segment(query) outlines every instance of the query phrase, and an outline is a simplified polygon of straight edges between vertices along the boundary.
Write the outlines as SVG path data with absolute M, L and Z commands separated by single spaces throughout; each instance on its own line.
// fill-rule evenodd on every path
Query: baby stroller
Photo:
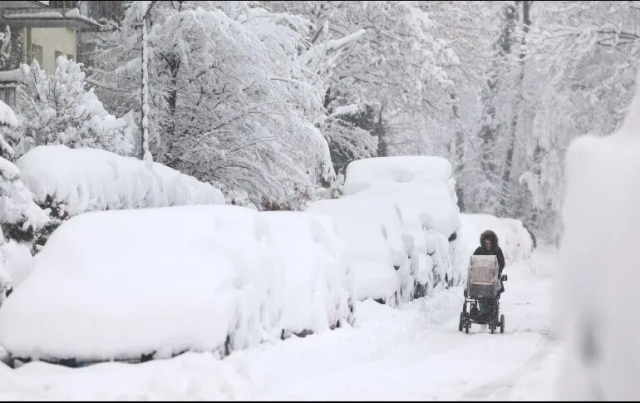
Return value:
M 500 275 L 498 262 L 495 255 L 473 255 L 470 260 L 467 277 L 467 284 L 464 294 L 465 300 L 463 304 L 463 309 L 460 315 L 459 327 L 459 331 L 465 330 L 468 334 L 472 323 L 484 325 L 488 325 L 492 334 L 500 326 L 500 332 L 504 334 L 505 319 L 504 315 L 499 315 L 499 291 L 502 286 L 501 281 L 507 281 L 507 275 Z M 479 303 L 489 308 L 481 313 L 478 308 Z

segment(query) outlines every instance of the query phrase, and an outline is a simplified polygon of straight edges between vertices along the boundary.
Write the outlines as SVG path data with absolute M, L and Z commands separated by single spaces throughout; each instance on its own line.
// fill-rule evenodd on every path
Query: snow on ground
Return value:
M 462 303 L 462 287 L 436 291 L 433 296 L 412 301 L 394 309 L 369 300 L 357 303 L 355 326 L 300 338 L 271 342 L 233 353 L 222 361 L 209 354 L 190 353 L 168 360 L 161 360 L 138 365 L 109 363 L 78 369 L 70 369 L 42 363 L 29 363 L 15 371 L 0 366 L 0 399 L 8 399 L 183 400 L 228 399 L 303 400 L 342 399 L 352 400 L 411 399 L 549 399 L 553 397 L 557 370 L 557 352 L 549 321 L 550 297 L 554 261 L 551 250 L 539 248 L 530 259 L 505 267 L 509 277 L 501 308 L 506 317 L 506 334 L 489 334 L 488 330 L 473 326 L 469 335 L 458 331 L 458 318 Z

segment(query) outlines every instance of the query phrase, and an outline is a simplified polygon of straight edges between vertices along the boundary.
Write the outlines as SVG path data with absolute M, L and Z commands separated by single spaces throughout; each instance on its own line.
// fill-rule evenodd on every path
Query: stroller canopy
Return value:
M 471 255 L 467 276 L 467 290 L 470 298 L 494 298 L 497 294 L 501 287 L 499 276 L 499 264 L 495 255 Z

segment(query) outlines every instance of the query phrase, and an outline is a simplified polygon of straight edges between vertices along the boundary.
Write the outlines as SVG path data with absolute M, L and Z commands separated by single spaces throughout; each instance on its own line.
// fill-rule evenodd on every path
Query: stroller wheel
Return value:
M 459 331 L 461 331 L 463 330 L 464 318 L 465 316 L 463 311 L 460 315 L 459 326 Z
M 503 313 L 500 317 L 500 333 L 504 333 L 505 323 L 505 317 Z

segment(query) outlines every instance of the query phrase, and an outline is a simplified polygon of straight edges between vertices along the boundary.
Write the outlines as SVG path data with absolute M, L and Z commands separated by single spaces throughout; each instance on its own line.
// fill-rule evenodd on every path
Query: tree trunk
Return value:
M 531 1 L 525 1 L 517 2 L 522 4 L 523 28 L 522 48 L 519 57 L 520 74 L 518 78 L 519 96 L 515 99 L 516 105 L 514 109 L 516 112 L 522 98 L 521 92 L 524 79 L 524 47 L 526 43 L 526 36 L 531 25 L 530 14 Z M 516 134 L 518 119 L 517 113 L 514 113 L 511 125 L 511 139 L 506 157 L 506 164 L 503 178 L 505 186 L 507 185 L 511 178 L 514 151 L 516 140 Z
M 455 135 L 454 144 L 454 148 L 452 151 L 452 155 L 454 158 L 454 178 L 456 178 L 456 193 L 458 200 L 458 205 L 461 211 L 465 211 L 464 198 L 464 191 L 460 181 L 464 173 L 465 166 L 464 159 L 464 134 L 461 128 L 458 128 Z M 452 111 L 455 121 L 459 120 L 459 116 L 457 100 L 456 94 L 452 92 L 450 95 L 452 102 Z
M 375 133 L 378 138 L 378 148 L 377 153 L 379 157 L 384 157 L 388 156 L 388 146 L 386 136 L 386 131 L 383 124 L 382 114 L 383 116 L 384 104 L 380 109 L 378 115 L 378 119 L 375 125 Z
M 515 104 L 513 110 L 515 111 L 513 115 L 510 129 L 510 140 L 506 154 L 505 169 L 503 175 L 503 188 L 508 190 L 513 170 L 513 159 L 516 143 L 518 120 L 518 112 L 522 97 L 522 87 L 524 80 L 524 47 L 526 43 L 526 36 L 531 25 L 530 14 L 531 1 L 516 1 L 522 5 L 523 36 L 521 42 L 522 47 L 519 57 L 519 62 L 520 72 L 518 79 L 517 86 L 519 90 L 518 95 L 514 102 Z M 507 198 L 503 198 L 502 203 L 502 210 L 506 213 Z
M 146 15 L 142 21 L 142 51 L 141 86 L 141 118 L 142 134 L 141 138 L 142 142 L 141 147 L 141 159 L 145 159 L 148 152 L 148 115 L 149 110 L 148 101 L 148 82 L 147 59 L 148 59 L 147 42 Z

